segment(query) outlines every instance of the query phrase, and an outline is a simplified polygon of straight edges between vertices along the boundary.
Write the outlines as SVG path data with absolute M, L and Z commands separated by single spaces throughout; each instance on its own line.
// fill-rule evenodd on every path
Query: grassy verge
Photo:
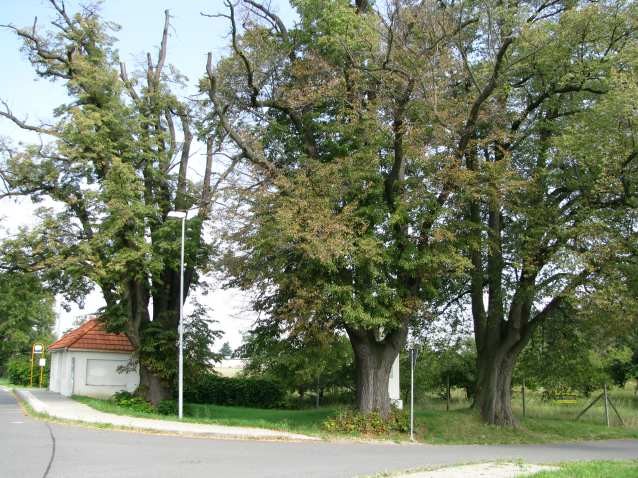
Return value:
M 518 430 L 485 425 L 474 411 L 466 409 L 459 409 L 448 412 L 437 410 L 416 411 L 415 416 L 415 428 L 417 441 L 435 444 L 515 444 L 629 438 L 638 439 L 638 428 L 607 427 L 600 424 L 555 418 L 529 418 L 521 420 L 521 426 Z M 292 410 L 275 410 L 209 405 L 185 404 L 185 421 L 190 422 L 263 428 L 334 438 L 343 437 L 347 435 L 329 434 L 322 429 L 322 423 L 336 412 L 336 408 L 329 407 L 316 409 Z M 82 397 L 73 397 L 79 401 L 104 412 L 165 420 L 176 420 L 177 417 L 135 411 L 118 405 L 111 401 Z M 397 440 L 407 440 L 407 435 L 393 434 L 374 438 Z M 361 438 L 358 434 L 346 436 Z
M 586 422 L 576 422 L 572 419 L 548 418 L 530 418 L 520 419 L 520 428 L 514 429 L 485 425 L 474 411 L 466 409 L 461 409 L 448 412 L 435 410 L 419 411 L 415 413 L 416 429 L 418 439 L 427 443 L 478 444 L 516 444 L 627 438 L 633 438 L 638 439 L 638 428 L 607 427 L 601 424 Z
M 560 470 L 554 471 L 548 471 L 540 472 L 530 476 L 534 478 L 630 478 L 638 477 L 638 461 L 599 461 L 575 463 L 570 463 L 562 465 Z
M 7 386 L 7 387 L 11 385 L 8 378 L 2 377 L 0 377 L 0 386 Z
M 195 423 L 205 423 L 232 426 L 238 426 L 262 428 L 314 435 L 324 435 L 321 425 L 325 419 L 335 413 L 335 408 L 327 408 L 296 410 L 282 410 L 260 409 L 211 405 L 184 404 L 184 421 Z M 78 401 L 98 410 L 109 413 L 155 419 L 177 421 L 178 417 L 136 411 L 129 408 L 119 406 L 111 401 L 79 396 L 72 397 Z

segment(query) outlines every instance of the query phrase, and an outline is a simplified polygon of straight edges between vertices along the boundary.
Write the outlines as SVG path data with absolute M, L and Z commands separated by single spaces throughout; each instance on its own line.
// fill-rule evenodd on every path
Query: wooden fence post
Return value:
M 604 384 L 604 405 L 605 419 L 607 427 L 610 427 L 609 413 L 608 406 L 608 397 L 607 386 L 608 385 Z

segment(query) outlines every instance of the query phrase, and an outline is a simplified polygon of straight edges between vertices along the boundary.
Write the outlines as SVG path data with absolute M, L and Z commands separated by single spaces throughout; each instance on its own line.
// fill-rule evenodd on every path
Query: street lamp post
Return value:
M 183 419 L 183 314 L 184 292 L 184 253 L 185 231 L 185 222 L 189 211 L 170 211 L 167 216 L 168 218 L 179 219 L 181 220 L 181 249 L 180 272 L 180 298 L 179 321 L 179 348 L 178 371 L 178 415 L 179 419 Z

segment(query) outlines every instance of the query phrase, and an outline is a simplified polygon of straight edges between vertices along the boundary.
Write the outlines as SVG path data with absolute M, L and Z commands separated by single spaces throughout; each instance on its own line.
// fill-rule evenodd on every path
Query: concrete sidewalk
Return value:
M 43 390 L 37 390 L 15 389 L 16 395 L 30 405 L 36 412 L 46 414 L 51 417 L 82 422 L 90 424 L 108 424 L 119 427 L 141 430 L 146 430 L 192 436 L 202 436 L 218 438 L 250 439 L 265 440 L 290 440 L 297 441 L 320 440 L 315 437 L 266 429 L 203 424 L 165 420 L 150 419 L 118 415 L 102 412 L 54 392 Z

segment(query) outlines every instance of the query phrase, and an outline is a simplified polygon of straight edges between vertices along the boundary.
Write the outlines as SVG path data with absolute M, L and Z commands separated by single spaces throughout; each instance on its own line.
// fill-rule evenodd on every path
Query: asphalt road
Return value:
M 638 441 L 615 441 L 523 446 L 440 446 L 319 442 L 313 443 L 221 440 L 179 437 L 87 428 L 50 423 L 25 416 L 10 394 L 0 390 L 0 476 L 4 478 L 76 478 L 181 477 L 190 478 L 231 477 L 235 478 L 350 477 L 435 465 L 480 461 L 521 459 L 526 462 L 546 463 L 560 461 L 606 459 L 638 459 Z

